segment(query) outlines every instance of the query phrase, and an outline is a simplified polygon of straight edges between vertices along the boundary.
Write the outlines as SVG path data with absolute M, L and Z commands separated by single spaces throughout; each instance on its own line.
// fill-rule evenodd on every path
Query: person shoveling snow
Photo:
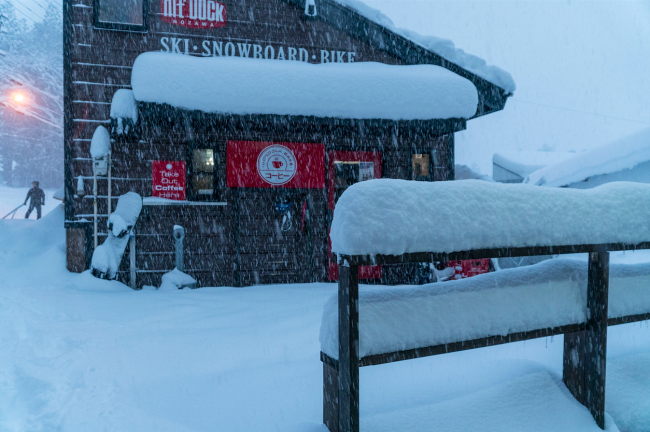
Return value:
M 37 219 L 41 219 L 41 206 L 45 204 L 45 195 L 44 190 L 40 189 L 38 181 L 33 181 L 32 184 L 33 186 L 28 192 L 23 205 L 27 205 L 27 201 L 30 200 L 30 204 L 25 216 L 25 220 L 29 218 L 32 211 L 36 208 L 37 215 Z

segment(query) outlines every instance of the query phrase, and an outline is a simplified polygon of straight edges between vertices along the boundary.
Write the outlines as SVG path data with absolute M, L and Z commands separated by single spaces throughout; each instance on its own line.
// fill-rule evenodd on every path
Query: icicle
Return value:
M 315 2 L 315 0 L 305 0 L 305 15 L 310 16 L 308 17 L 313 17 L 317 16 L 317 12 Z

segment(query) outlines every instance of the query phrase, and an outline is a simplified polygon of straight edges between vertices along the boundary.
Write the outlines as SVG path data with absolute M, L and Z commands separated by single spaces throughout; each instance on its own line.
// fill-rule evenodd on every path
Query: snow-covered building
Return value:
M 173 225 L 185 227 L 185 271 L 203 286 L 334 280 L 339 272 L 329 250 L 329 230 L 337 199 L 347 187 L 361 180 L 384 177 L 423 181 L 453 180 L 454 176 L 454 133 L 466 129 L 467 121 L 503 109 L 516 84 L 508 73 L 454 46 L 451 41 L 396 28 L 386 16 L 358 1 L 314 0 L 190 1 L 124 2 L 116 0 L 65 0 L 65 193 L 68 264 L 70 271 L 84 271 L 90 263 L 93 201 L 97 201 L 101 244 L 109 211 L 119 196 L 132 191 L 144 197 L 142 210 L 135 226 L 135 253 L 130 265 L 125 259 L 117 277 L 125 279 L 131 270 L 137 273 L 137 285 L 160 285 L 161 276 L 174 268 Z M 112 177 L 100 176 L 96 196 L 92 190 L 93 170 L 92 137 L 98 126 L 110 128 L 110 147 L 103 154 Z M 390 283 L 413 281 L 413 268 L 403 266 L 364 267 L 359 277 Z
M 566 159 L 575 153 L 563 152 L 533 151 L 517 151 L 515 152 L 501 152 L 493 154 L 493 173 L 492 178 L 495 182 L 508 183 L 522 183 L 528 175 L 544 167 Z
M 523 182 L 530 184 L 549 187 L 565 187 L 583 189 L 589 189 L 607 183 L 617 181 L 625 181 L 643 183 L 650 183 L 650 128 L 649 128 L 600 147 L 577 154 L 571 157 L 540 169 L 529 174 Z

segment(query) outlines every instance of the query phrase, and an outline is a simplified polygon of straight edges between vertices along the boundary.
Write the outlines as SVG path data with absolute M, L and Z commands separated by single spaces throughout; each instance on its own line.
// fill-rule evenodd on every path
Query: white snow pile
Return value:
M 359 295 L 359 323 L 360 357 L 371 355 L 464 341 L 485 337 L 586 322 L 587 263 L 581 261 L 555 258 L 536 265 L 494 272 L 460 280 L 414 287 L 384 288 L 363 288 Z M 650 263 L 633 265 L 610 265 L 609 318 L 650 312 Z M 338 298 L 335 294 L 325 305 L 322 319 L 320 336 L 321 350 L 331 357 L 338 358 Z
M 514 80 L 510 74 L 497 66 L 490 65 L 483 59 L 468 53 L 461 49 L 455 47 L 454 43 L 450 40 L 433 36 L 424 36 L 410 30 L 396 27 L 392 20 L 380 11 L 371 7 L 359 0 L 334 0 L 339 3 L 350 7 L 372 21 L 417 44 L 441 56 L 451 62 L 500 87 L 509 93 L 513 93 L 516 89 L 516 85 Z
M 92 136 L 90 150 L 91 156 L 95 159 L 104 157 L 108 155 L 110 150 L 110 135 L 108 131 L 105 127 L 100 125 L 96 129 Z
M 582 181 L 593 176 L 612 173 L 623 170 L 630 169 L 641 163 L 650 161 L 650 127 L 641 131 L 611 143 L 589 151 L 577 154 L 572 157 L 533 172 L 523 182 L 538 186 L 559 187 Z
M 110 116 L 112 120 L 113 132 L 119 135 L 124 134 L 128 134 L 131 128 L 137 123 L 138 117 L 138 108 L 137 103 L 133 95 L 133 91 L 128 89 L 119 89 L 113 96 L 110 112 Z
M 99 278 L 110 279 L 115 279 L 124 251 L 129 240 L 129 235 L 135 225 L 142 208 L 142 199 L 137 193 L 129 192 L 120 197 L 115 211 L 109 216 L 108 223 L 109 234 L 103 244 L 97 247 L 93 254 L 91 265 L 91 271 L 93 275 Z
M 502 152 L 493 154 L 493 163 L 524 178 L 535 171 L 547 166 L 557 163 L 575 155 L 575 153 L 563 152 L 535 151 L 518 151 L 514 152 Z
M 137 103 L 133 95 L 133 91 L 128 89 L 118 89 L 113 96 L 110 109 L 110 118 L 126 118 L 130 119 L 135 123 L 138 119 L 138 110 Z
M 624 182 L 612 182 L 589 190 L 540 188 L 532 185 L 495 183 L 476 180 L 441 182 L 419 182 L 389 179 L 377 179 L 357 183 L 346 190 L 337 203 L 330 235 L 333 252 L 348 255 L 398 255 L 417 252 L 450 252 L 486 248 L 620 243 L 635 244 L 650 240 L 650 185 Z
M 162 283 L 158 290 L 173 290 L 182 289 L 186 287 L 193 288 L 197 288 L 197 281 L 192 277 L 176 268 L 173 270 L 167 273 L 162 276 Z
M 478 102 L 477 90 L 471 82 L 441 67 L 430 65 L 397 66 L 371 62 L 311 64 L 297 61 L 272 61 L 235 57 L 218 57 L 204 58 L 149 52 L 138 56 L 133 67 L 131 83 L 136 100 L 143 102 L 166 103 L 176 107 L 211 112 L 242 114 L 309 115 L 328 117 L 370 119 L 374 118 L 398 120 L 407 119 L 431 119 L 470 118 L 475 114 Z

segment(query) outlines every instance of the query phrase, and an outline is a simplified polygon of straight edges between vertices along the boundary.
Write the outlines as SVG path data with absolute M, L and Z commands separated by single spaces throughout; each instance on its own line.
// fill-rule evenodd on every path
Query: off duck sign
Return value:
M 162 21 L 188 28 L 214 28 L 226 26 L 226 11 L 225 4 L 220 3 L 213 0 L 161 0 Z

